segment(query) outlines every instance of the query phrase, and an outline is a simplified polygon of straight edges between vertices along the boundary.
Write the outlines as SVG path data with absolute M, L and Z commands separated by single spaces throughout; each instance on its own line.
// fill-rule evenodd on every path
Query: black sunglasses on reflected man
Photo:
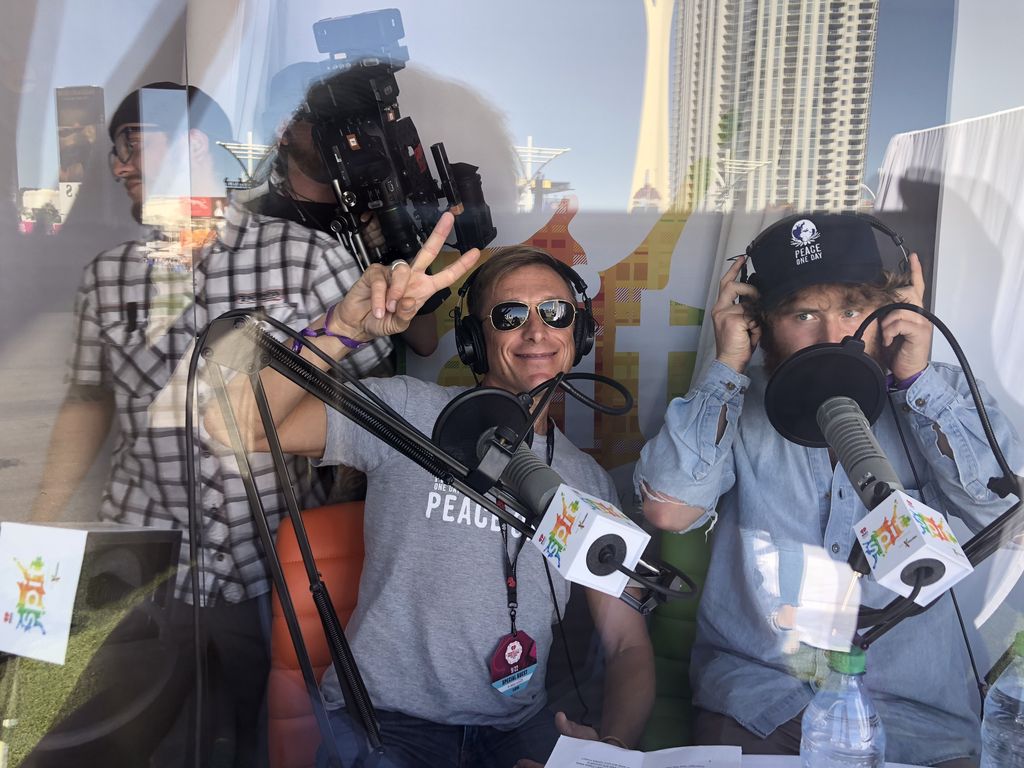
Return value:
M 144 142 L 146 133 L 154 131 L 155 126 L 147 125 L 130 125 L 120 128 L 114 138 L 113 145 L 109 154 L 109 160 L 112 170 L 115 163 L 128 164 L 133 158 L 137 150 Z
M 564 329 L 569 327 L 573 324 L 577 309 L 574 303 L 563 299 L 548 299 L 532 305 L 526 302 L 518 301 L 506 301 L 498 303 L 490 310 L 489 319 L 492 326 L 499 331 L 512 331 L 522 326 L 527 322 L 531 308 L 535 308 L 540 319 L 548 326 L 555 329 Z

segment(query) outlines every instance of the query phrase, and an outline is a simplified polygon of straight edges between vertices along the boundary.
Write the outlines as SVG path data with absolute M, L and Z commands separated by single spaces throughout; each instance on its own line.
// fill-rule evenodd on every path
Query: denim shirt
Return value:
M 806 448 L 787 441 L 769 423 L 763 407 L 766 376 L 762 368 L 751 369 L 749 378 L 716 361 L 700 376 L 686 396 L 671 401 L 662 430 L 643 448 L 634 481 L 706 511 L 690 529 L 716 517 L 710 566 L 699 609 L 697 635 L 690 660 L 695 706 L 728 715 L 761 738 L 803 711 L 828 672 L 823 652 L 801 644 L 798 651 L 774 621 L 775 610 L 783 603 L 795 604 L 805 547 L 822 548 L 831 559 L 846 561 L 855 540 L 851 525 L 868 513 L 842 469 L 834 472 L 827 449 Z M 976 690 L 949 594 L 926 612 L 905 620 L 875 642 L 868 652 L 866 682 L 887 733 L 886 760 L 925 765 L 979 753 L 979 721 L 970 704 Z M 987 490 L 986 482 L 1000 471 L 989 449 L 961 370 L 933 362 L 907 390 L 890 393 L 923 488 L 918 486 L 888 406 L 872 429 L 908 492 L 947 516 L 956 514 L 975 533 L 1012 504 Z M 997 441 L 1013 467 L 1021 464 L 1022 447 L 1014 429 L 982 390 Z M 896 595 L 867 577 L 860 580 L 863 602 L 876 608 L 888 604 Z M 948 440 L 956 462 L 939 452 L 936 425 Z M 727 430 L 715 444 L 722 406 L 727 410 Z

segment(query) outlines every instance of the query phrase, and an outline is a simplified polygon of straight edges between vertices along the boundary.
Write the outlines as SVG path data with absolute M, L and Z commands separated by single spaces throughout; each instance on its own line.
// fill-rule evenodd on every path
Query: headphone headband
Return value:
M 579 274 L 571 267 L 551 257 L 551 263 L 542 265 L 549 266 L 559 272 L 562 277 L 568 282 L 580 299 L 586 301 L 588 286 Z M 470 274 L 464 281 L 458 292 L 460 300 L 467 296 L 477 278 L 477 275 L 484 265 L 481 265 Z

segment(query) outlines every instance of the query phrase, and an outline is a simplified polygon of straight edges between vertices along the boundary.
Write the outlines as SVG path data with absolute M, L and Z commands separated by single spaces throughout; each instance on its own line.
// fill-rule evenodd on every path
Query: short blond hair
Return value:
M 516 270 L 528 266 L 542 266 L 551 268 L 566 284 L 575 303 L 576 299 L 575 289 L 566 275 L 566 267 L 547 252 L 534 246 L 522 245 L 514 245 L 497 249 L 486 262 L 471 275 L 472 282 L 467 295 L 467 308 L 468 314 L 481 318 L 488 309 L 484 304 L 494 286 L 505 276 Z

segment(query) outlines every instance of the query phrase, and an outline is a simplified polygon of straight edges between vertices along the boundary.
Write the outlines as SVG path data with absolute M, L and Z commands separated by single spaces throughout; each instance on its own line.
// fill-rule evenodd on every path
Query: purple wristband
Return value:
M 309 338 L 315 338 L 323 336 L 329 336 L 338 339 L 346 347 L 352 350 L 357 350 L 369 344 L 369 341 L 357 341 L 347 336 L 331 332 L 328 327 L 334 310 L 336 305 L 331 305 L 326 312 L 323 328 L 314 329 L 308 326 L 299 332 L 301 336 Z M 292 345 L 292 352 L 299 353 L 303 345 L 299 340 L 295 340 Z
M 889 389 L 897 391 L 903 391 L 908 390 L 919 377 L 925 372 L 927 368 L 903 380 L 898 381 L 890 373 L 890 380 Z

